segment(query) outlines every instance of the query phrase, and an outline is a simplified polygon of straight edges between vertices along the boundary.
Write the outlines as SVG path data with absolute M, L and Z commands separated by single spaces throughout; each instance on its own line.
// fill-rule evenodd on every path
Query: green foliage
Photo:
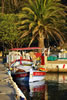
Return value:
M 21 12 L 23 5 L 24 7 L 24 2 L 27 2 L 27 0 L 4 0 L 3 4 L 4 2 L 4 13 L 17 13 Z M 2 0 L 0 0 L 0 14 L 2 11 Z
M 5 15 L 4 13 L 4 15 L 0 14 L 0 41 L 3 42 L 8 45 L 11 46 L 12 43 L 12 45 L 15 44 L 18 38 L 18 32 L 16 22 L 18 20 L 16 16 L 12 14 L 8 15 L 10 14 Z
M 58 40 L 59 38 L 62 43 L 63 41 L 64 34 L 61 33 L 65 33 L 65 36 L 67 36 L 66 33 L 67 35 L 67 30 L 66 25 L 67 27 L 66 23 L 67 19 L 65 19 L 66 15 L 65 11 L 67 11 L 67 9 L 64 5 L 60 4 L 60 1 L 63 1 L 61 0 L 4 0 L 4 9 L 3 7 L 4 11 L 4 15 L 0 14 L 0 43 L 3 43 L 4 41 L 5 46 L 9 47 L 10 49 L 13 46 L 14 47 L 18 47 L 27 46 L 29 44 L 30 46 L 32 42 L 37 39 L 38 41 L 40 40 L 39 37 L 43 39 L 47 38 L 48 36 L 50 40 L 51 38 L 49 37 L 53 37 L 56 41 L 58 36 Z M 2 0 L 0 2 L 0 12 L 2 12 Z M 19 24 L 19 25 L 17 24 L 18 22 Z M 30 45 L 29 43 L 30 40 Z M 19 16 L 19 20 L 18 18 Z M 10 45 L 12 44 L 12 46 Z M 63 0 L 64 1 L 66 0 Z M 18 27 L 20 28 L 17 28 Z M 20 38 L 21 37 L 23 38 Z
M 22 34 L 21 36 L 22 38 L 32 33 L 32 37 L 31 41 L 29 45 L 31 45 L 31 43 L 35 40 L 36 36 L 40 42 L 41 37 L 43 39 L 44 39 L 51 36 L 52 37 L 56 40 L 55 36 L 56 37 L 63 43 L 64 35 L 62 30 L 63 26 L 65 28 L 64 26 L 66 22 L 65 23 L 66 12 L 65 14 L 66 7 L 59 2 L 56 1 L 58 0 L 35 0 L 33 3 L 33 0 L 28 0 L 28 1 L 22 9 L 22 14 L 19 16 L 23 16 L 21 18 L 20 26 L 19 29 L 22 30 Z

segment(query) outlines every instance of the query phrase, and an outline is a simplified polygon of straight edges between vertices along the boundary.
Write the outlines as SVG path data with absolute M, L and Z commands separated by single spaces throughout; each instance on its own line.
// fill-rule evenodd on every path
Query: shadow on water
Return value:
M 17 81 L 19 82 L 16 81 L 16 83 L 17 83 L 19 87 L 25 95 L 27 98 L 27 100 L 67 100 L 67 74 L 65 73 L 66 74 L 62 73 L 63 74 L 57 73 L 47 73 L 46 75 L 46 79 L 42 81 L 35 82 L 31 83 L 27 82 L 20 81 L 22 82 Z

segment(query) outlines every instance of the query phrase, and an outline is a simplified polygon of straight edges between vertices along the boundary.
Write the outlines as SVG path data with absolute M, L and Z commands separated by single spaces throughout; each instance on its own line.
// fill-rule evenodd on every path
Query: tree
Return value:
M 23 38 L 28 35 L 31 34 L 31 38 L 32 38 L 29 44 L 30 47 L 31 43 L 36 39 L 34 38 L 37 38 L 39 43 L 39 47 L 44 47 L 44 39 L 45 39 L 49 36 L 50 38 L 50 36 L 54 38 L 56 41 L 56 38 L 60 39 L 60 40 L 63 44 L 63 40 L 64 36 L 61 31 L 61 27 L 62 29 L 65 23 L 65 16 L 66 18 L 65 14 L 67 14 L 63 11 L 65 11 L 65 6 L 61 4 L 55 0 L 35 0 L 33 3 L 33 0 L 29 0 L 29 2 L 25 3 L 25 5 L 22 9 L 22 14 L 19 15 L 21 19 L 19 28 L 22 32 L 21 34 L 21 38 Z
M 21 12 L 22 8 L 22 7 L 24 4 L 24 2 L 28 1 L 26 0 L 0 0 L 0 10 L 1 8 L 0 12 L 5 13 L 16 13 L 14 14 Z
M 6 14 L 8 15 L 4 14 L 2 15 L 1 13 L 0 15 L 0 41 L 3 45 L 4 43 L 4 47 L 5 46 L 8 48 L 13 48 L 16 44 L 17 46 L 19 36 L 16 24 L 17 18 L 17 16 L 13 14 Z
M 2 0 L 2 13 L 4 13 L 4 9 L 5 7 L 4 6 L 5 0 Z

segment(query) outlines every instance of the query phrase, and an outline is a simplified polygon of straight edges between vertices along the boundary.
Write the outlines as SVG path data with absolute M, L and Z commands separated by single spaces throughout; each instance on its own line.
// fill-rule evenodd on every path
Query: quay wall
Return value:
M 15 82 L 14 82 L 10 72 L 9 70 L 8 74 L 9 72 L 9 77 L 10 79 L 14 89 L 15 89 L 16 95 L 16 100 L 27 100 L 24 94 L 23 93 L 19 88 Z M 20 99 L 21 98 L 23 99 Z
M 48 72 L 67 72 L 67 61 L 47 61 L 46 66 L 45 64 L 47 71 Z

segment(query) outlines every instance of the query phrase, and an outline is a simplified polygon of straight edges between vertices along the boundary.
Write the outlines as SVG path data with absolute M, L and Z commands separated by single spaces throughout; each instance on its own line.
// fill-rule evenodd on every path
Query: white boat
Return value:
M 16 60 L 12 63 L 10 67 L 12 68 L 12 72 L 16 78 L 16 80 L 21 80 L 22 81 L 23 80 L 31 82 L 43 80 L 45 78 L 46 72 L 45 68 L 44 67 L 44 53 L 38 53 L 37 51 L 36 55 L 37 57 L 36 58 L 38 59 L 39 56 L 39 60 L 34 60 L 36 59 L 33 60 L 33 58 L 34 54 L 33 57 L 31 52 L 32 59 L 28 59 L 26 58 L 24 59 L 23 55 L 21 59 L 16 59 L 18 60 L 14 59 Z M 41 49 L 42 50 L 41 48 L 37 47 L 31 47 L 29 48 L 19 48 L 21 49 L 17 48 L 19 49 L 15 48 L 11 50 L 28 50 L 39 49 L 37 50 Z M 33 67 L 34 65 L 34 69 Z
M 17 81 L 21 81 L 34 82 L 38 81 L 43 80 L 45 79 L 46 71 L 41 71 L 33 70 L 31 67 L 30 71 L 26 72 L 25 71 L 21 72 L 20 71 L 14 74 Z

